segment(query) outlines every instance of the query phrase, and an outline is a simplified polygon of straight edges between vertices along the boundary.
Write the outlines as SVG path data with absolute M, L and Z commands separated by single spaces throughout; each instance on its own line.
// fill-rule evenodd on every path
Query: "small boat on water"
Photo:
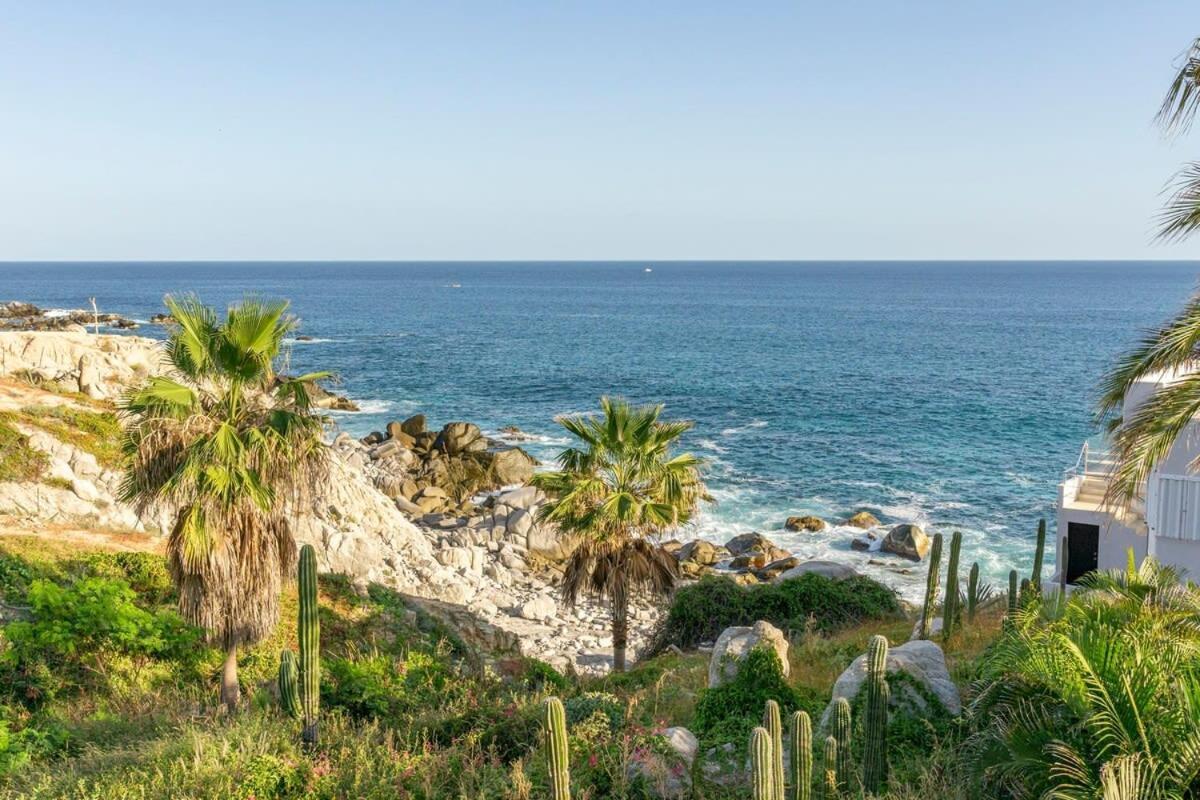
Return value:
M 650 267 L 646 267 L 644 270 L 644 272 L 648 273 L 652 272 L 652 269 Z

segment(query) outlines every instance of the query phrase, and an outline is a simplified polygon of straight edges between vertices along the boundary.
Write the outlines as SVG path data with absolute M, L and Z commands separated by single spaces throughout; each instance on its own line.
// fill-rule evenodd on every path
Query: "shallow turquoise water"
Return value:
M 788 514 L 813 513 L 832 519 L 866 508 L 884 519 L 965 531 L 964 556 L 998 581 L 1012 565 L 1028 566 L 1037 517 L 1051 516 L 1059 476 L 1092 430 L 1089 411 L 1097 378 L 1114 355 L 1184 302 L 1200 269 L 1195 263 L 937 263 L 708 263 L 620 264 L 16 264 L 0 265 L 0 299 L 25 299 L 48 307 L 81 307 L 94 295 L 101 308 L 144 319 L 160 309 L 164 292 L 195 291 L 208 303 L 222 304 L 248 291 L 290 298 L 314 342 L 296 344 L 291 357 L 297 369 L 330 368 L 343 375 L 343 390 L 364 404 L 365 413 L 339 416 L 339 423 L 357 435 L 419 410 L 437 423 L 466 418 L 493 430 L 509 423 L 540 436 L 536 454 L 550 458 L 561 443 L 553 416 L 592 408 L 603 392 L 666 403 L 668 415 L 696 420 L 687 444 L 710 459 L 709 479 L 720 504 L 704 513 L 691 533 L 717 538 L 751 529 L 777 533 Z M 779 535 L 799 553 L 864 562 L 848 549 L 849 531 L 837 527 L 823 534 Z

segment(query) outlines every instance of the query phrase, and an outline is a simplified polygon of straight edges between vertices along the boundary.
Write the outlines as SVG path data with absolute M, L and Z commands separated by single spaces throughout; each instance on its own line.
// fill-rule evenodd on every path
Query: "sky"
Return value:
M 1152 123 L 1179 56 L 1200 32 L 1200 7 L 1195 2 L 1027 0 L 788 2 L 344 2 L 0 2 L 0 260 L 314 259 L 1200 259 L 1200 238 L 1171 246 L 1153 242 L 1154 219 L 1166 181 L 1188 159 L 1200 160 L 1200 132 L 1168 139 Z

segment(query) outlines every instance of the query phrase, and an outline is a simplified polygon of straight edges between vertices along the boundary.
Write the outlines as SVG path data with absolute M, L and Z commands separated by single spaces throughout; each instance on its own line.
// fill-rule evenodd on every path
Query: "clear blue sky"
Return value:
M 954 2 L 636 2 L 322 3 L 26 2 L 0 2 L 0 259 L 381 258 L 407 259 L 930 258 L 1198 258 L 1200 241 L 1165 247 L 1150 243 L 1159 190 L 1182 161 L 1200 158 L 1200 133 L 1169 142 L 1150 123 L 1178 55 L 1200 31 L 1200 8 L 1193 2 L 970 0 Z

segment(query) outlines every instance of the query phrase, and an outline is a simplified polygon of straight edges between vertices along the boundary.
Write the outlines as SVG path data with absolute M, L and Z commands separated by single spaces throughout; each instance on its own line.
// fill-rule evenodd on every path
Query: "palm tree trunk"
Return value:
M 237 673 L 237 645 L 230 645 L 227 650 L 222 672 L 221 693 L 221 699 L 230 714 L 236 712 L 238 703 L 240 699 L 240 690 Z
M 624 672 L 626 668 L 626 654 L 628 635 L 628 602 L 626 597 L 613 598 L 612 609 L 613 661 L 613 672 Z

